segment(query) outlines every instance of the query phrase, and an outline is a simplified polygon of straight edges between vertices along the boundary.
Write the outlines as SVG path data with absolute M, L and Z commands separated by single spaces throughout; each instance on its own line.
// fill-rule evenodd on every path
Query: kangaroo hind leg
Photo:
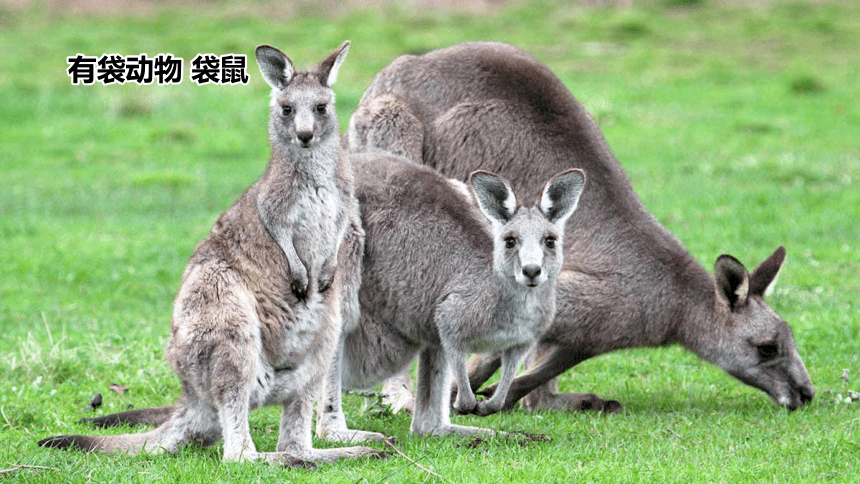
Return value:
M 450 368 L 444 354 L 439 348 L 429 347 L 421 351 L 419 356 L 417 390 L 411 432 L 420 435 L 442 435 L 454 433 L 461 435 L 481 434 L 491 436 L 495 434 L 492 430 L 451 424 L 450 419 Z

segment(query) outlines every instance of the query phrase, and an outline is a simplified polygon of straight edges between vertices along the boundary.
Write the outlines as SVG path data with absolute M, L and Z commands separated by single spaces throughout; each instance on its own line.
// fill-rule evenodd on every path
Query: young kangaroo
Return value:
M 521 206 L 508 182 L 489 172 L 479 171 L 469 175 L 474 201 L 463 184 L 446 179 L 434 171 L 401 158 L 377 154 L 356 157 L 357 191 L 366 239 L 360 295 L 361 311 L 359 327 L 345 334 L 341 363 L 333 366 L 318 416 L 317 434 L 335 441 L 369 437 L 366 433 L 347 430 L 341 407 L 341 384 L 348 388 L 368 388 L 401 370 L 419 354 L 418 393 L 410 431 L 417 434 L 489 433 L 493 431 L 450 424 L 449 368 L 460 386 L 454 407 L 459 413 L 491 414 L 502 409 L 507 388 L 536 336 L 549 325 L 555 312 L 555 282 L 562 265 L 565 224 L 575 209 L 585 180 L 581 170 L 568 170 L 549 178 L 532 208 Z M 479 403 L 470 389 L 465 363 L 468 352 L 499 351 L 502 355 L 501 383 L 495 396 Z
M 684 248 L 678 240 L 655 220 L 642 204 L 592 118 L 548 68 L 527 53 L 502 43 L 466 43 L 416 56 L 402 55 L 382 70 L 364 94 L 347 130 L 347 138 L 353 152 L 395 145 L 398 141 L 366 133 L 388 133 L 387 119 L 415 119 L 421 126 L 403 131 L 407 144 L 416 144 L 416 136 L 420 138 L 422 162 L 455 179 L 464 179 L 472 170 L 487 169 L 507 178 L 525 199 L 536 196 L 544 178 L 571 167 L 583 168 L 593 183 L 581 201 L 575 220 L 567 225 L 568 241 L 565 245 L 565 267 L 559 277 L 558 312 L 550 329 L 542 336 L 539 350 L 528 359 L 533 366 L 514 381 L 507 397 L 505 408 L 585 359 L 617 349 L 679 343 L 744 382 L 765 391 L 776 403 L 794 409 L 813 399 L 814 389 L 788 326 L 762 299 L 774 282 L 786 254 L 781 247 L 751 273 L 735 258 L 725 255 L 717 259 L 713 278 Z M 535 408 L 576 407 L 617 408 L 617 402 L 606 402 L 592 394 L 555 395 L 547 390 L 531 397 Z M 498 367 L 499 359 L 486 356 L 470 363 L 472 389 L 478 389 Z
M 265 461 L 292 464 L 380 454 L 371 448 L 357 447 L 319 450 L 311 447 L 312 406 L 339 339 L 342 314 L 356 311 L 363 239 L 349 158 L 341 152 L 332 86 L 350 45 L 347 41 L 308 72 L 295 72 L 291 61 L 275 47 L 259 46 L 255 54 L 264 78 L 272 88 L 269 135 L 273 153 L 265 172 L 217 221 L 206 239 L 199 243 L 187 265 L 175 303 L 166 357 L 182 381 L 182 397 L 173 409 L 153 409 L 147 416 L 164 420 L 150 432 L 110 436 L 56 436 L 39 441 L 39 446 L 88 450 L 138 452 L 173 452 L 185 444 L 211 445 L 224 437 L 223 461 Z M 283 405 L 277 452 L 258 452 L 250 436 L 248 414 L 253 408 L 274 404 Z

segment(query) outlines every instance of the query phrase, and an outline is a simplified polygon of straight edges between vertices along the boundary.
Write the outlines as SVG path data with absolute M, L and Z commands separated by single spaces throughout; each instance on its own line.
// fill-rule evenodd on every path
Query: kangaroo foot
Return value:
M 533 399 L 528 396 L 522 400 L 524 407 L 530 410 L 552 410 L 575 411 L 595 411 L 607 413 L 619 413 L 622 409 L 620 402 L 613 400 L 606 400 L 593 393 L 566 393 L 562 394 L 544 394 L 538 399 Z
M 347 429 L 326 429 L 322 436 L 318 432 L 318 436 L 328 441 L 345 443 L 349 443 L 367 441 L 378 441 L 380 442 L 390 440 L 390 438 L 381 433 L 366 431 Z

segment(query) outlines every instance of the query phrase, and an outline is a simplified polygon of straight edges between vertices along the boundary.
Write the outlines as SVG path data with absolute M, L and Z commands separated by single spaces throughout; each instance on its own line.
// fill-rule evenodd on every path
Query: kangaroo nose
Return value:
M 311 132 L 297 132 L 297 138 L 305 145 L 309 144 L 313 137 L 313 133 Z
M 815 391 L 811 384 L 800 388 L 799 392 L 801 400 L 801 405 L 808 403 L 814 399 Z
M 530 264 L 523 267 L 522 272 L 526 276 L 531 280 L 533 280 L 541 274 L 541 269 L 539 265 L 535 264 Z

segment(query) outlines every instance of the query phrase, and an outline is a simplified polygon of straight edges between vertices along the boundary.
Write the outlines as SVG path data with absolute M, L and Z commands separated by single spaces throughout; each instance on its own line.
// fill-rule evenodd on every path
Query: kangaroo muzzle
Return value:
M 297 139 L 299 140 L 303 147 L 309 147 L 314 136 L 312 131 L 301 131 L 296 134 Z
M 315 124 L 313 115 L 309 110 L 301 109 L 296 115 L 294 121 L 295 125 L 296 137 L 297 142 L 304 148 L 310 147 L 314 139 Z
M 522 268 L 515 276 L 518 283 L 525 286 L 532 287 L 537 287 L 547 280 L 546 271 L 542 270 L 544 253 L 540 244 L 535 241 L 525 242 L 519 253 L 520 264 Z
M 530 264 L 522 267 L 522 273 L 526 278 L 526 286 L 535 286 L 539 285 L 539 277 L 542 273 L 541 267 L 536 264 Z

